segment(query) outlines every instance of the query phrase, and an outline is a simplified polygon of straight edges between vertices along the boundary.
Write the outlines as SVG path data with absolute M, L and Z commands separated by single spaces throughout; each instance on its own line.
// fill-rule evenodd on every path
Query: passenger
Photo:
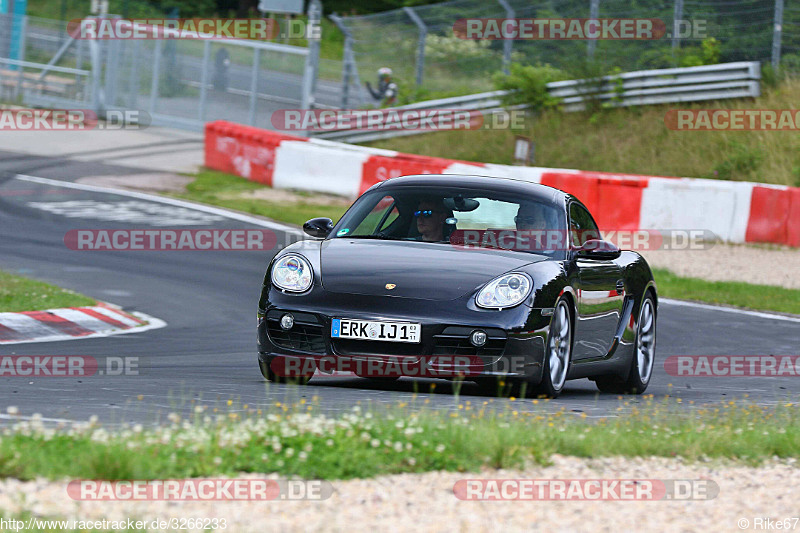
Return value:
M 552 240 L 557 236 L 555 227 L 548 228 L 548 222 L 544 206 L 535 203 L 529 202 L 520 205 L 517 215 L 514 219 L 516 226 L 517 232 L 524 232 L 524 235 L 518 234 L 518 240 L 519 244 L 517 249 L 525 249 L 537 251 L 547 250 L 549 246 L 557 246 L 556 241 Z
M 534 203 L 526 203 L 520 205 L 517 215 L 514 220 L 515 220 L 517 231 L 543 230 L 547 229 L 547 219 L 544 212 L 544 208 Z

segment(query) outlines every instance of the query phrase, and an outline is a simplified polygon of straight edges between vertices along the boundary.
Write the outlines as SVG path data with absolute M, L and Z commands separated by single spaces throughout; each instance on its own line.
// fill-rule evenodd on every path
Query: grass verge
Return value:
M 17 312 L 68 307 L 90 306 L 96 304 L 95 300 L 86 296 L 49 284 L 0 271 L 0 312 Z
M 696 278 L 682 277 L 664 269 L 653 269 L 653 274 L 661 297 L 685 300 L 693 300 L 710 303 L 766 311 L 773 311 L 800 315 L 800 290 L 776 286 L 749 284 L 744 282 L 724 281 L 709 281 Z
M 0 442 L 0 476 L 29 480 L 41 475 L 48 478 L 121 479 L 155 479 L 265 473 L 321 479 L 367 478 L 386 474 L 432 471 L 477 471 L 483 468 L 512 468 L 534 463 L 547 464 L 552 453 L 582 457 L 615 456 L 644 457 L 680 457 L 692 460 L 711 458 L 729 459 L 752 464 L 775 458 L 788 458 L 800 455 L 800 403 L 787 402 L 772 408 L 729 402 L 714 408 L 692 410 L 690 415 L 670 397 L 657 403 L 649 396 L 629 414 L 589 423 L 562 410 L 554 413 L 537 412 L 536 400 L 513 400 L 499 410 L 486 408 L 490 400 L 474 404 L 462 401 L 453 413 L 423 409 L 410 414 L 402 402 L 390 407 L 359 408 L 333 418 L 313 413 L 314 400 L 286 405 L 277 402 L 267 413 L 245 408 L 227 414 L 208 412 L 197 406 L 190 420 L 181 420 L 177 414 L 170 414 L 171 425 L 146 430 L 137 425 L 113 432 L 90 422 L 67 430 L 46 429 L 36 417 L 3 430 Z
M 316 217 L 328 217 L 337 221 L 350 205 L 339 201 L 327 203 L 312 200 L 314 194 L 297 191 L 291 193 L 292 199 L 277 199 L 247 198 L 248 194 L 258 191 L 269 191 L 270 189 L 261 184 L 233 175 L 211 170 L 203 170 L 196 175 L 195 181 L 189 184 L 185 193 L 173 195 L 177 197 L 236 210 L 256 215 L 264 216 L 274 220 L 300 226 L 309 219 Z

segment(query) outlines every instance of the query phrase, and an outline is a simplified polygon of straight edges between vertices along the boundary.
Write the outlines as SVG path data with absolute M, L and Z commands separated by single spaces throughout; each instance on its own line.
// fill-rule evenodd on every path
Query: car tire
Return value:
M 543 396 L 549 398 L 557 398 L 563 390 L 572 361 L 573 337 L 572 311 L 567 300 L 562 297 L 556 304 L 546 342 L 543 363 L 543 372 L 541 381 L 533 387 L 534 396 Z
M 275 373 L 272 368 L 272 365 L 277 359 L 280 365 L 281 356 L 270 356 L 264 359 L 263 360 L 260 356 L 258 360 L 260 370 L 262 375 L 267 381 L 276 383 L 305 385 L 310 380 L 314 373 L 315 372 L 307 373 L 301 376 L 282 376 Z M 310 361 L 310 359 L 306 359 L 303 361 Z M 314 367 L 316 367 L 316 363 L 314 363 Z
M 643 301 L 640 309 L 631 364 L 627 379 L 624 380 L 617 376 L 604 376 L 596 379 L 596 385 L 601 392 L 621 394 L 641 394 L 645 392 L 651 379 L 655 360 L 656 330 L 657 315 L 654 300 L 649 292 Z

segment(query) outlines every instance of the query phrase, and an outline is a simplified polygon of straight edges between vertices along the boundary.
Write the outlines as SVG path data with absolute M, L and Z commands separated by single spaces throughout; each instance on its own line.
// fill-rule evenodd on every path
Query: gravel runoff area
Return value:
M 534 466 L 521 470 L 489 470 L 479 473 L 436 472 L 385 476 L 370 480 L 333 481 L 333 496 L 323 501 L 228 502 L 224 501 L 199 503 L 151 502 L 80 502 L 71 500 L 66 493 L 66 483 L 41 480 L 26 482 L 10 479 L 0 482 L 0 509 L 7 517 L 26 510 L 36 515 L 81 520 L 166 519 L 199 518 L 226 518 L 228 531 L 369 531 L 386 529 L 410 531 L 601 531 L 614 532 L 627 529 L 676 532 L 758 530 L 756 518 L 783 519 L 800 515 L 796 497 L 800 492 L 800 468 L 794 459 L 753 467 L 716 462 L 686 463 L 678 459 L 650 458 L 617 458 L 583 459 L 555 455 L 551 466 Z M 457 480 L 478 479 L 600 479 L 711 480 L 720 487 L 715 499 L 681 501 L 461 501 L 454 496 L 453 488 Z M 747 519 L 749 527 L 741 527 L 740 519 Z
M 787 247 L 778 247 L 754 245 L 735 245 L 718 243 L 707 249 L 693 250 L 657 250 L 641 252 L 651 266 L 655 268 L 665 268 L 680 276 L 697 278 L 713 281 L 738 281 L 756 284 L 780 286 L 786 288 L 800 289 L 800 250 Z

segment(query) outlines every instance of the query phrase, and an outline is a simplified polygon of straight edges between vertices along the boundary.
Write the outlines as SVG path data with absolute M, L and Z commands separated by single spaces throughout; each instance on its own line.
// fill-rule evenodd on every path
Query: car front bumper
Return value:
M 325 305 L 315 305 L 307 299 L 288 296 L 260 311 L 258 317 L 258 348 L 260 361 L 270 364 L 277 355 L 285 359 L 314 359 L 322 372 L 348 370 L 361 375 L 363 371 L 368 377 L 380 377 L 382 373 L 421 377 L 461 378 L 471 380 L 496 377 L 518 377 L 537 384 L 541 378 L 546 339 L 551 317 L 543 310 L 522 305 L 501 311 L 463 307 L 459 313 L 452 310 L 462 302 L 445 302 L 396 299 L 391 306 L 391 313 L 386 312 L 386 298 L 381 298 L 369 303 L 370 297 L 360 297 L 358 307 L 344 300 L 340 306 L 329 293 L 325 299 Z M 337 339 L 330 336 L 333 318 L 344 318 L 377 321 L 399 321 L 420 323 L 422 328 L 421 343 L 408 343 L 362 340 Z M 483 347 L 474 347 L 468 339 L 475 329 L 487 332 L 488 340 Z M 294 317 L 294 326 L 288 330 L 280 328 L 280 318 L 288 312 Z

